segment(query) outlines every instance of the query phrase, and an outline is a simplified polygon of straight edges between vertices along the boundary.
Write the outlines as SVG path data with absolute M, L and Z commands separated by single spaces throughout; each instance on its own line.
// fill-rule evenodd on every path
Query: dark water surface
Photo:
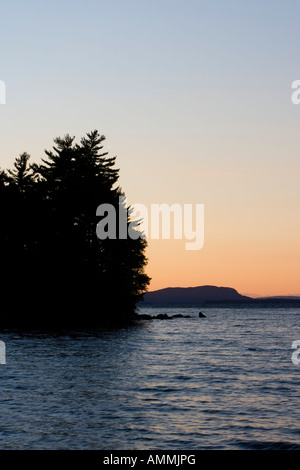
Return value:
M 76 332 L 59 335 L 21 334 L 15 331 L 1 331 L 0 338 L 6 345 L 6 365 L 0 365 L 0 449 L 107 449 L 111 450 L 160 449 L 300 449 L 300 367 L 292 363 L 292 342 L 300 339 L 300 309 L 204 309 L 207 318 L 199 320 L 197 309 L 186 308 L 158 309 L 143 309 L 142 313 L 180 313 L 192 315 L 192 319 L 180 319 L 146 321 L 138 325 L 112 331 Z

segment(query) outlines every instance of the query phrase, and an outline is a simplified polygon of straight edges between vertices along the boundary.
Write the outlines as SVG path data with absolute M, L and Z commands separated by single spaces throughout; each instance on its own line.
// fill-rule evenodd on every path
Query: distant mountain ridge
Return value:
M 184 304 L 192 304 L 209 301 L 248 301 L 253 299 L 238 293 L 235 289 L 228 287 L 220 287 L 208 285 L 203 286 L 191 287 L 170 287 L 146 293 L 144 296 L 144 302 L 151 303 Z
M 144 304 L 161 305 L 171 304 L 192 305 L 202 305 L 231 303 L 238 304 L 262 305 L 286 302 L 300 304 L 300 297 L 296 296 L 278 296 L 255 298 L 240 294 L 236 289 L 229 287 L 220 287 L 209 285 L 203 285 L 205 286 L 187 287 L 169 287 L 149 292 L 144 295 Z

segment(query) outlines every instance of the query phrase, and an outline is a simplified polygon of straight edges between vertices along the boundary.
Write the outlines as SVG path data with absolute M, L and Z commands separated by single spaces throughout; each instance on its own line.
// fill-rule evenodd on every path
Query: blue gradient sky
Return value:
M 206 236 L 204 249 L 198 252 L 185 252 L 181 241 L 150 241 L 148 252 L 152 289 L 172 285 L 226 284 L 248 294 L 300 294 L 300 216 L 299 153 L 300 107 L 291 103 L 291 82 L 300 78 L 299 39 L 300 2 L 294 1 L 263 0 L 259 1 L 144 0 L 74 1 L 5 1 L 1 1 L 0 57 L 0 78 L 7 84 L 7 104 L 0 107 L 0 148 L 2 169 L 11 166 L 15 157 L 27 150 L 37 162 L 43 155 L 43 150 L 52 146 L 53 138 L 68 133 L 79 137 L 95 127 L 107 137 L 107 146 L 121 169 L 120 183 L 131 203 L 204 203 L 206 212 Z

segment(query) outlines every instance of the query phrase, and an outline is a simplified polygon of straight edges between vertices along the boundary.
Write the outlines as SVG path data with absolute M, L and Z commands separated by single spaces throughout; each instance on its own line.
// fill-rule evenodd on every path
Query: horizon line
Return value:
M 147 291 L 146 294 L 148 293 L 160 291 L 166 289 L 185 289 L 201 287 L 215 287 L 228 288 L 233 289 L 240 294 L 251 298 L 258 298 L 279 297 L 299 297 L 300 299 L 300 293 L 296 294 L 292 293 L 293 294 L 267 294 L 263 295 L 255 294 L 243 293 L 237 290 L 236 288 L 228 286 L 209 284 L 201 284 L 203 285 L 187 286 L 169 286 L 156 289 Z

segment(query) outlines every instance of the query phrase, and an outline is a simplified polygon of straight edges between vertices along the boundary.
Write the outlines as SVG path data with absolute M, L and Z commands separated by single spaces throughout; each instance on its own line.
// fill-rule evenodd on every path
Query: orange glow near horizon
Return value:
M 228 245 L 223 249 L 211 246 L 204 247 L 200 252 L 184 251 L 184 243 L 180 241 L 166 240 L 162 241 L 150 240 L 147 252 L 149 260 L 146 272 L 151 278 L 150 291 L 156 290 L 168 287 L 191 287 L 203 285 L 212 285 L 235 288 L 239 293 L 255 297 L 260 296 L 285 295 L 300 295 L 300 274 L 299 270 L 300 260 L 300 254 L 296 257 L 292 251 L 278 253 L 274 255 L 273 251 L 258 247 L 245 250 Z
M 122 176 L 129 183 L 124 187 L 130 204 L 138 202 L 148 205 L 155 203 L 180 204 L 205 204 L 205 237 L 203 250 L 195 251 L 185 251 L 185 240 L 148 240 L 147 256 L 149 261 L 146 271 L 152 280 L 148 290 L 155 290 L 167 287 L 183 287 L 205 285 L 225 286 L 235 288 L 239 293 L 251 296 L 300 295 L 300 196 L 298 183 L 300 167 L 297 132 L 292 130 L 289 142 L 283 138 L 281 129 L 273 129 L 272 138 L 269 131 L 257 129 L 245 134 L 231 136 L 227 135 L 219 139 L 206 138 L 191 134 L 188 139 L 168 145 L 159 139 L 150 143 L 146 151 L 141 146 L 132 154 L 132 148 L 120 148 L 121 155 L 130 156 L 134 160 L 141 152 L 150 164 L 147 170 L 147 177 L 132 179 L 122 156 L 120 164 L 124 161 Z M 187 162 L 181 155 L 191 156 Z M 160 154 L 156 150 L 157 144 L 160 148 Z
M 299 220 L 288 216 L 280 215 L 280 207 L 275 205 L 276 209 L 272 215 L 270 209 L 267 218 L 264 211 L 256 210 L 255 221 L 252 214 L 245 213 L 238 219 L 235 213 L 226 212 L 222 202 L 215 214 L 210 213 L 209 204 L 206 210 L 204 247 L 198 251 L 185 251 L 185 240 L 148 240 L 147 256 L 149 261 L 146 271 L 152 279 L 149 290 L 155 290 L 167 287 L 189 287 L 201 285 L 215 285 L 235 288 L 239 293 L 250 296 L 293 295 L 300 295 L 300 253 L 298 237 L 299 229 Z

